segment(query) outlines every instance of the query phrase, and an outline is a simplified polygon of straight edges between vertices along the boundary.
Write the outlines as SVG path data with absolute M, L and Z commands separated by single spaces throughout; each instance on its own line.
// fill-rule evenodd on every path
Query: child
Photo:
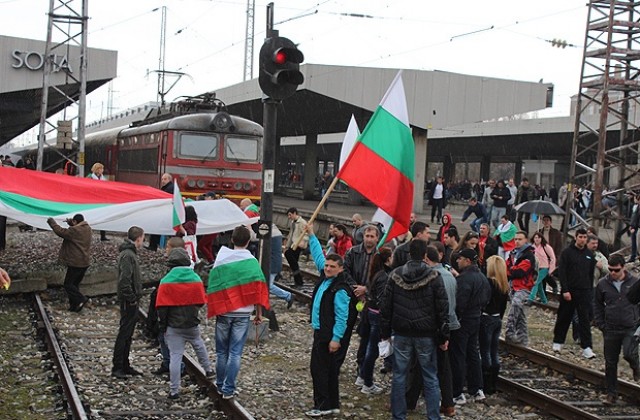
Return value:
M 166 251 L 171 269 L 167 275 L 160 281 L 156 303 L 161 331 L 165 331 L 164 337 L 170 353 L 170 388 L 169 399 L 178 399 L 181 377 L 181 364 L 186 342 L 190 343 L 193 347 L 199 362 L 206 372 L 207 377 L 213 377 L 214 375 L 204 342 L 201 337 L 199 326 L 200 321 L 198 316 L 199 308 L 207 302 L 203 284 L 200 278 L 190 267 L 191 261 L 187 252 L 184 248 L 184 242 L 181 238 L 175 237 L 168 241 Z

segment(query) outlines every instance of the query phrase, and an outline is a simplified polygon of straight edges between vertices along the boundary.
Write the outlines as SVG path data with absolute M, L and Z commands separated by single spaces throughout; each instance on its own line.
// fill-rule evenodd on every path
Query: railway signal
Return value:
M 276 100 L 282 100 L 289 97 L 294 94 L 297 88 L 304 80 L 304 75 L 299 71 L 299 66 L 304 60 L 304 55 L 290 39 L 283 37 L 273 36 L 266 39 L 260 51 L 260 63 L 259 84 L 264 94 L 269 97 Z

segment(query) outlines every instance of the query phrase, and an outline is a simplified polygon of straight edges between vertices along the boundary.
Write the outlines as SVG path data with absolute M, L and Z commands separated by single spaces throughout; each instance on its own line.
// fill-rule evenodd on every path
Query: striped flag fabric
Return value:
M 395 77 L 369 122 L 355 144 L 351 153 L 336 176 L 342 180 L 369 200 L 379 208 L 380 217 L 388 232 L 385 240 L 389 240 L 396 236 L 409 230 L 410 219 L 413 203 L 415 164 L 415 147 L 409 123 L 406 99 L 400 71 Z
M 176 180 L 174 180 L 174 184 L 172 204 L 173 204 L 172 218 L 173 222 L 172 226 L 175 231 L 178 232 L 181 225 L 185 222 L 186 214 L 184 202 Z
M 13 219 L 40 229 L 51 230 L 46 221 L 50 216 L 60 224 L 80 212 L 93 229 L 120 232 L 126 232 L 132 226 L 140 226 L 146 233 L 164 235 L 174 235 L 173 224 L 173 196 L 157 188 L 118 182 L 96 182 L 92 179 L 76 177 L 9 167 L 0 167 L 0 215 Z M 249 225 L 259 218 L 248 218 L 237 205 L 226 199 L 190 202 L 198 214 L 198 233 L 203 234 L 223 232 L 241 225 Z
M 208 318 L 224 314 L 246 306 L 258 304 L 269 310 L 269 292 L 266 280 L 259 263 L 247 249 L 233 250 L 223 246 L 218 253 L 215 263 L 209 274 L 207 293 L 208 297 Z
M 158 289 L 156 303 L 156 307 L 169 306 L 182 306 L 201 305 L 207 303 L 207 299 L 203 283 L 200 277 L 194 270 L 189 267 L 175 267 L 170 270 L 168 274 L 161 279 Z

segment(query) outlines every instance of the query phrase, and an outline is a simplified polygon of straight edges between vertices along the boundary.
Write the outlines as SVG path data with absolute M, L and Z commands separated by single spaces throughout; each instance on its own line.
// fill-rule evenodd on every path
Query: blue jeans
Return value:
M 215 335 L 216 349 L 216 384 L 218 391 L 225 395 L 233 395 L 236 387 L 235 381 L 240 369 L 241 357 L 249 328 L 250 316 L 235 317 L 223 315 L 218 315 L 216 321 Z
M 379 313 L 370 311 L 368 312 L 370 331 L 369 339 L 360 375 L 364 381 L 365 385 L 369 387 L 373 385 L 373 374 L 375 363 L 379 355 L 378 343 L 380 342 Z
M 440 391 L 437 376 L 437 346 L 435 340 L 429 337 L 408 337 L 396 335 L 393 340 L 393 374 L 391 400 L 392 418 L 395 420 L 406 419 L 407 413 L 407 408 L 405 395 L 407 375 L 412 355 L 416 354 L 422 373 L 424 388 L 424 396 L 427 412 L 427 418 L 431 420 L 440 419 L 439 407 L 440 403 Z
M 292 297 L 291 293 L 287 291 L 280 288 L 274 284 L 274 281 L 277 275 L 278 274 L 271 273 L 269 279 L 269 292 L 275 296 L 279 298 L 283 299 L 288 302 L 290 301 Z
M 484 218 L 476 218 L 470 225 L 472 231 L 479 233 L 479 229 L 481 224 L 485 222 Z
M 500 366 L 499 353 L 499 339 L 502 321 L 499 316 L 483 315 L 481 317 L 479 338 L 479 342 L 482 366 L 485 370 L 492 367 L 496 368 Z

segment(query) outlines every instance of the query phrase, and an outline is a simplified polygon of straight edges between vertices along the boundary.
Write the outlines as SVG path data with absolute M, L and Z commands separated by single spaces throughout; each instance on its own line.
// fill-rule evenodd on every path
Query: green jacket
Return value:
M 142 294 L 141 273 L 137 256 L 137 252 L 135 244 L 130 239 L 125 239 L 124 243 L 120 245 L 119 249 L 120 253 L 118 257 L 118 283 L 117 292 L 120 303 L 128 302 L 135 303 L 141 298 Z

